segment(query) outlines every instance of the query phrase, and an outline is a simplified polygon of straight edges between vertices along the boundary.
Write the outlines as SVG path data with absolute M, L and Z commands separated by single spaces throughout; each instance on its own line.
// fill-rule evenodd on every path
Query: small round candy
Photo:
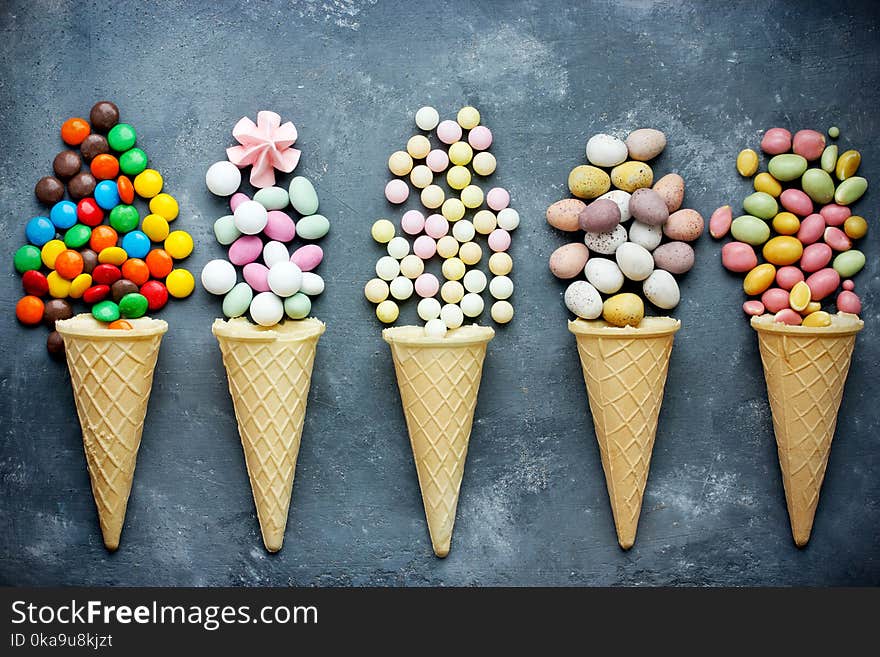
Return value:
M 442 215 L 450 222 L 456 222 L 464 217 L 466 210 L 465 206 L 462 201 L 456 198 L 449 198 L 444 201 L 441 210 Z
M 409 253 L 410 249 L 409 241 L 405 238 L 400 236 L 394 238 L 388 242 L 387 249 L 388 254 L 398 260 L 402 259 Z
M 76 224 L 76 225 L 67 230 L 64 236 L 64 241 L 68 248 L 78 249 L 89 243 L 91 234 L 91 230 L 88 226 L 81 224 Z
M 258 235 L 265 227 L 268 220 L 267 211 L 264 206 L 254 200 L 249 200 L 244 202 L 236 208 L 233 215 L 235 227 L 244 235 Z
M 301 292 L 284 299 L 283 303 L 284 311 L 288 317 L 295 320 L 302 319 L 308 316 L 311 311 L 312 303 L 310 297 Z
M 239 317 L 245 314 L 249 308 L 254 296 L 253 291 L 250 286 L 245 281 L 237 284 L 225 295 L 222 305 L 222 310 L 225 316 L 229 318 Z
M 115 266 L 119 266 L 125 262 L 128 257 L 128 255 L 125 250 L 120 247 L 112 246 L 101 250 L 98 254 L 98 261 L 102 264 L 110 264 Z
M 96 320 L 107 323 L 114 322 L 120 318 L 120 312 L 119 307 L 115 302 L 108 300 L 97 302 L 92 308 L 92 315 Z
M 491 316 L 494 321 L 500 324 L 505 324 L 510 322 L 514 315 L 514 308 L 507 300 L 501 300 L 494 303 L 491 308 Z
M 444 302 L 449 303 L 459 303 L 465 294 L 464 286 L 459 281 L 451 280 L 446 282 L 441 286 L 440 295 Z
M 52 271 L 47 276 L 47 280 L 50 296 L 57 298 L 65 298 L 69 296 L 71 281 L 63 278 L 56 271 Z
M 242 272 L 245 282 L 252 288 L 254 292 L 265 292 L 270 290 L 268 283 L 268 278 L 269 268 L 262 264 L 257 262 L 252 262 L 245 265 Z
M 26 294 L 40 297 L 45 296 L 48 292 L 48 284 L 46 276 L 42 273 L 36 270 L 29 270 L 24 272 L 22 279 L 22 285 Z
M 490 294 L 495 298 L 501 300 L 507 299 L 512 295 L 514 287 L 512 280 L 509 277 L 501 275 L 503 276 L 495 276 L 491 281 L 489 285 Z
M 148 306 L 149 310 L 154 312 L 161 309 L 167 303 L 168 297 L 166 286 L 159 281 L 151 280 L 141 286 L 140 293 L 146 297 L 148 301 Z
M 495 211 L 500 211 L 508 207 L 510 200 L 510 195 L 506 189 L 498 187 L 490 189 L 486 196 L 486 202 L 489 208 Z
M 444 261 L 441 268 L 443 274 L 447 279 L 456 281 L 461 279 L 465 275 L 466 267 L 460 259 L 456 257 L 451 257 Z
M 321 276 L 313 272 L 302 272 L 302 284 L 300 292 L 308 296 L 313 297 L 322 294 L 325 288 L 325 282 Z
M 490 234 L 497 226 L 497 222 L 495 214 L 488 210 L 480 210 L 473 216 L 473 224 L 477 233 L 484 235 Z
M 423 189 L 433 183 L 433 174 L 430 168 L 425 165 L 415 166 L 410 174 L 410 181 L 413 186 L 418 189 Z
M 129 205 L 134 202 L 135 194 L 134 184 L 132 182 L 126 175 L 120 175 L 116 181 L 117 189 L 121 202 Z
M 57 154 L 53 161 L 53 169 L 55 176 L 62 180 L 66 181 L 79 172 L 82 166 L 82 161 L 80 155 L 73 151 L 69 150 L 65 150 Z
M 520 220 L 519 213 L 515 210 L 511 208 L 504 208 L 498 214 L 497 219 L 499 228 L 509 231 L 515 230 L 519 226 Z
M 145 152 L 139 148 L 131 148 L 120 155 L 119 160 L 119 169 L 125 174 L 131 176 L 136 176 L 147 168 L 148 158 Z
M 120 203 L 120 197 L 117 183 L 111 180 L 105 180 L 97 183 L 94 193 L 94 197 L 97 204 L 104 210 L 111 210 Z
M 139 286 L 127 279 L 120 279 L 111 285 L 111 294 L 114 301 L 118 304 L 125 295 L 133 293 L 139 293 Z
M 118 123 L 110 129 L 107 136 L 108 142 L 113 150 L 119 152 L 123 152 L 132 148 L 136 142 L 136 133 L 134 129 L 130 124 L 122 123 Z
M 82 297 L 83 301 L 87 304 L 94 304 L 106 298 L 110 293 L 110 286 L 105 284 L 99 284 L 97 285 L 93 285 L 86 289 Z
M 430 273 L 424 273 L 415 280 L 414 287 L 416 293 L 421 297 L 427 298 L 435 296 L 439 290 L 440 286 L 439 281 L 435 275 Z
M 452 229 L 452 234 L 455 239 L 462 243 L 471 241 L 475 235 L 475 229 L 472 222 L 466 220 L 456 221 Z
M 82 118 L 75 117 L 67 120 L 61 125 L 61 138 L 67 144 L 73 146 L 79 146 L 91 132 L 90 124 Z
M 150 200 L 149 205 L 150 212 L 157 214 L 165 218 L 169 222 L 174 220 L 179 215 L 179 206 L 175 198 L 169 194 L 165 193 L 160 193 Z
M 441 305 L 435 298 L 424 298 L 419 301 L 417 308 L 418 316 L 425 321 L 429 321 L 433 319 L 439 318 L 441 310 Z
M 173 261 L 170 255 L 163 249 L 153 249 L 146 256 L 145 261 L 150 271 L 151 276 L 158 279 L 164 279 L 170 273 L 173 268 Z
M 87 273 L 83 273 L 72 279 L 69 294 L 70 297 L 76 299 L 82 298 L 86 290 L 90 288 L 92 284 L 92 276 Z
M 409 187 L 406 182 L 400 179 L 393 179 L 386 184 L 385 191 L 386 198 L 390 203 L 397 204 L 402 204 L 409 198 Z
M 491 233 L 488 238 L 488 243 L 491 250 L 495 252 L 504 252 L 509 248 L 511 241 L 510 235 L 506 230 L 499 228 Z
M 476 242 L 470 241 L 462 244 L 459 250 L 458 256 L 467 266 L 472 266 L 478 263 L 482 257 L 482 248 Z
M 34 246 L 41 247 L 50 241 L 54 239 L 56 231 L 52 221 L 46 217 L 34 217 L 27 222 L 25 229 L 25 235 L 29 242 Z
M 60 334 L 56 331 L 51 331 L 48 335 L 46 345 L 48 353 L 53 357 L 60 357 L 60 355 L 64 353 L 64 341 Z
M 454 121 L 448 120 L 444 120 L 438 124 L 436 131 L 438 139 L 445 144 L 452 144 L 460 140 L 462 135 L 462 130 L 460 125 Z
M 422 260 L 429 260 L 436 252 L 436 243 L 434 239 L 427 235 L 421 235 L 414 240 L 413 247 L 413 253 Z
M 378 277 L 386 281 L 390 281 L 400 274 L 400 265 L 398 260 L 391 256 L 383 256 L 376 262 L 375 270 Z
M 55 271 L 63 278 L 71 281 L 83 271 L 83 259 L 79 252 L 69 249 L 59 253 L 55 260 Z
M 443 203 L 445 198 L 445 194 L 442 188 L 437 185 L 432 184 L 422 190 L 420 194 L 420 200 L 424 206 L 430 209 L 435 209 L 440 207 Z
M 497 276 L 507 275 L 511 272 L 513 264 L 512 259 L 509 254 L 502 252 L 496 252 L 498 253 L 493 253 L 489 260 L 489 268 L 491 273 Z
M 459 328 L 462 324 L 464 320 L 464 316 L 460 307 L 455 304 L 446 304 L 441 308 L 440 319 L 443 320 L 448 329 L 452 329 Z
M 97 179 L 90 173 L 85 171 L 76 174 L 68 181 L 67 188 L 70 195 L 75 201 L 92 195 L 97 184 Z
M 201 282 L 206 291 L 212 294 L 219 295 L 224 295 L 232 289 L 236 282 L 237 275 L 234 267 L 230 262 L 220 259 L 215 259 L 208 262 L 203 269 L 201 273 Z
M 54 226 L 60 229 L 67 229 L 77 223 L 77 205 L 70 201 L 61 201 L 52 207 L 49 218 Z
M 132 258 L 144 258 L 149 252 L 152 245 L 149 237 L 142 231 L 135 230 L 128 233 L 122 238 L 121 246 L 128 256 Z
M 475 317 L 481 314 L 484 309 L 484 302 L 481 296 L 475 293 L 466 293 L 460 303 L 461 310 L 466 317 Z
M 413 284 L 411 280 L 403 276 L 397 276 L 389 283 L 389 288 L 391 296 L 398 300 L 405 300 L 411 297 L 413 293 Z
M 411 235 L 417 235 L 423 230 L 425 222 L 425 217 L 419 210 L 410 210 L 405 212 L 401 219 L 401 227 L 403 231 Z
M 479 151 L 484 151 L 491 146 L 493 139 L 491 131 L 486 126 L 476 126 L 469 131 L 468 138 L 468 142 L 473 149 Z
M 855 285 L 853 281 L 848 279 L 844 280 L 842 284 L 842 288 L 847 291 L 852 291 L 855 289 Z
M 14 268 L 21 274 L 33 270 L 39 270 L 42 264 L 41 250 L 35 246 L 29 244 L 19 247 L 14 256 Z
M 446 176 L 447 183 L 452 189 L 461 190 L 468 186 L 471 181 L 471 176 L 470 172 L 466 167 L 457 165 L 450 168 Z
M 426 157 L 426 165 L 433 173 L 441 173 L 446 170 L 449 165 L 449 159 L 447 153 L 441 149 L 432 149 Z
M 15 311 L 17 319 L 23 324 L 28 325 L 38 325 L 43 319 L 45 305 L 43 301 L 37 297 L 32 295 L 28 295 L 23 297 L 17 302 Z
M 64 184 L 57 178 L 53 176 L 45 176 L 39 179 L 35 187 L 35 194 L 38 200 L 45 205 L 50 206 L 63 199 L 65 192 Z
M 166 286 L 169 294 L 176 298 L 184 298 L 188 296 L 193 292 L 195 285 L 194 277 L 187 269 L 173 269 L 166 278 Z
M 153 242 L 160 242 L 165 240 L 169 234 L 169 225 L 167 220 L 159 214 L 151 213 L 144 218 L 141 225 L 141 229 Z M 229 223 L 234 227 L 233 218 L 228 216 Z M 240 234 L 235 228 L 237 238 Z M 215 224 L 215 234 L 216 232 L 216 222 Z
M 480 113 L 476 108 L 469 106 L 465 106 L 460 109 L 457 115 L 457 121 L 460 126 L 466 130 L 470 130 L 478 126 L 480 122 Z
M 395 176 L 404 176 L 410 173 L 413 167 L 413 160 L 409 153 L 402 151 L 396 151 L 389 157 L 388 164 L 389 169 Z
M 258 324 L 262 326 L 274 326 L 281 320 L 284 315 L 283 300 L 271 292 L 263 292 L 254 296 L 250 306 L 250 314 L 252 319 Z
M 98 225 L 91 232 L 89 243 L 92 250 L 99 254 L 103 250 L 112 246 L 116 246 L 118 239 L 118 233 L 111 226 L 103 225 Z
M 379 278 L 373 278 L 365 284 L 364 292 L 366 299 L 373 303 L 380 303 L 388 298 L 390 290 L 387 282 Z
M 109 222 L 112 227 L 120 233 L 126 233 L 137 228 L 140 218 L 137 208 L 133 205 L 119 204 L 110 211 Z
M 163 184 L 163 179 L 160 173 L 153 169 L 145 169 L 134 178 L 133 185 L 137 194 L 144 198 L 151 199 L 161 192 Z
M 453 237 L 448 235 L 438 239 L 436 246 L 437 253 L 444 258 L 452 258 L 458 253 L 459 247 L 459 242 Z
M 241 173 L 240 169 L 229 161 L 224 160 L 216 162 L 209 167 L 205 176 L 205 182 L 210 192 L 218 196 L 229 196 L 235 193 L 241 184 Z
M 497 162 L 495 157 L 487 151 L 484 151 L 476 154 L 473 159 L 471 165 L 475 173 L 481 176 L 487 176 L 492 174 L 497 168 Z
M 143 259 L 134 257 L 127 260 L 122 264 L 121 270 L 122 276 L 139 286 L 144 284 L 149 280 L 150 274 L 149 267 Z
M 424 262 L 419 256 L 411 254 L 406 256 L 401 260 L 400 269 L 402 275 L 409 279 L 415 279 L 421 275 L 424 271 Z
M 445 217 L 439 214 L 432 214 L 426 218 L 424 230 L 428 236 L 435 239 L 439 239 L 447 235 L 449 228 L 449 224 Z
M 478 293 L 482 292 L 486 288 L 487 282 L 487 276 L 481 271 L 473 268 L 466 273 L 463 279 L 464 288 L 469 292 Z
M 437 318 L 426 321 L 424 330 L 427 337 L 435 338 L 439 339 L 445 337 L 448 329 L 442 319 Z
M 67 247 L 62 240 L 54 239 L 44 244 L 41 250 L 41 258 L 44 265 L 50 269 L 54 269 L 56 259 L 58 255 L 67 249 Z
M 107 328 L 113 330 L 133 330 L 133 326 L 127 321 L 123 319 L 119 319 L 109 323 Z
M 302 272 L 294 262 L 287 261 L 279 262 L 270 267 L 267 281 L 271 291 L 282 298 L 291 296 L 299 291 L 302 286 Z
M 104 212 L 93 198 L 83 198 L 78 203 L 76 207 L 76 215 L 79 221 L 86 226 L 93 227 L 101 224 L 104 218 Z
M 113 155 L 107 154 L 100 154 L 95 157 L 90 164 L 90 170 L 93 176 L 99 180 L 114 180 L 119 173 L 120 167 L 119 161 Z
M 90 121 L 95 130 L 106 132 L 118 123 L 119 119 L 119 111 L 117 106 L 113 103 L 109 101 L 99 101 L 90 109 Z
M 424 159 L 430 151 L 431 147 L 428 138 L 423 135 L 414 135 L 408 140 L 406 148 L 407 153 L 414 159 Z
M 184 230 L 177 230 L 171 232 L 165 240 L 164 245 L 165 250 L 173 259 L 183 259 L 189 256 L 192 252 L 194 248 L 194 244 L 192 236 Z
M 449 146 L 448 153 L 449 159 L 454 165 L 463 166 L 468 164 L 472 159 L 473 155 L 473 151 L 470 145 L 466 142 L 462 141 L 458 141 Z
M 127 319 L 135 319 L 144 316 L 148 309 L 148 301 L 146 297 L 138 292 L 133 292 L 122 297 L 118 303 L 120 315 Z
M 381 243 L 388 243 L 394 238 L 395 232 L 395 228 L 393 223 L 386 219 L 380 219 L 373 223 L 371 230 L 371 235 L 376 242 Z
M 399 315 L 399 307 L 393 300 L 385 300 L 378 304 L 376 311 L 377 318 L 383 323 L 389 324 L 395 322 Z
M 844 221 L 844 231 L 849 238 L 856 239 L 861 239 L 867 233 L 868 227 L 866 220 L 862 217 L 857 215 L 851 215 Z
M 88 162 L 94 159 L 97 155 L 109 153 L 110 148 L 106 138 L 102 135 L 92 133 L 86 137 L 80 145 L 80 151 L 83 158 Z
M 423 106 L 415 113 L 415 122 L 419 129 L 427 131 L 433 130 L 439 124 L 439 114 L 435 108 L 428 106 Z
M 92 272 L 93 284 L 111 285 L 120 279 L 122 275 L 120 268 L 114 265 L 107 263 L 103 263 L 96 266 Z
M 263 261 L 266 266 L 271 268 L 275 263 L 286 261 L 291 259 L 286 246 L 282 243 L 277 241 L 268 241 L 263 247 Z
M 483 203 L 484 195 L 481 188 L 475 185 L 469 185 L 462 190 L 460 195 L 462 203 L 469 209 L 474 209 L 479 207 Z

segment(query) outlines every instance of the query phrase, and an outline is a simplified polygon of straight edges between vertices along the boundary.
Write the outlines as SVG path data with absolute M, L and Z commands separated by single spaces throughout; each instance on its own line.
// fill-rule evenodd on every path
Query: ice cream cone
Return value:
M 809 540 L 829 456 L 837 418 L 857 333 L 863 328 L 863 323 L 855 314 L 839 313 L 832 317 L 832 325 L 827 327 L 791 326 L 775 322 L 772 315 L 752 318 L 751 325 L 758 332 L 759 345 L 771 409 L 786 499 L 794 542 L 800 547 L 805 546 Z
M 63 337 L 75 402 L 81 426 L 85 455 L 105 546 L 110 551 L 118 549 L 129 497 L 161 340 L 168 327 L 166 322 L 148 318 L 130 320 L 133 330 L 111 330 L 88 314 L 81 314 L 70 319 L 56 321 L 56 329 Z
M 469 326 L 449 331 L 444 338 L 426 337 L 423 327 L 405 326 L 383 330 L 383 337 L 390 345 L 434 553 L 443 558 L 449 553 L 458 500 L 487 345 L 494 336 L 493 328 Z
M 629 549 L 634 544 L 663 395 L 675 332 L 680 328 L 680 321 L 665 317 L 647 317 L 636 327 L 617 328 L 599 320 L 588 321 L 580 319 L 568 323 L 569 329 L 576 337 L 584 377 L 619 543 L 623 549 Z
M 326 326 L 317 319 L 291 321 L 269 328 L 254 325 L 242 317 L 226 321 L 218 319 L 213 324 L 212 331 L 219 343 L 226 371 L 258 517 L 265 546 L 268 551 L 276 552 L 282 548 L 317 343 Z

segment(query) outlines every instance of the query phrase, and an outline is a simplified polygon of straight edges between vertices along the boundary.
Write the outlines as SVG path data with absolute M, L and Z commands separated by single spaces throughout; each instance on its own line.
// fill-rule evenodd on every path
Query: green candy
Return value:
M 821 169 L 829 173 L 833 173 L 835 170 L 838 154 L 838 145 L 829 145 L 824 150 L 821 156 L 820 163 Z
M 64 242 L 67 247 L 71 249 L 77 249 L 83 246 L 89 242 L 91 234 L 91 228 L 82 224 L 76 224 L 67 230 L 64 236 Z
M 125 152 L 132 148 L 136 142 L 136 133 L 133 127 L 129 124 L 123 123 L 119 123 L 110 130 L 107 136 L 107 140 L 110 147 L 117 152 Z
M 33 270 L 39 270 L 42 265 L 41 253 L 40 249 L 32 245 L 23 245 L 15 252 L 14 259 L 14 268 L 21 274 Z
M 731 227 L 731 233 L 736 240 L 755 246 L 759 246 L 765 243 L 770 237 L 770 228 L 766 222 L 756 217 L 749 215 L 743 215 L 733 220 Z
M 279 187 L 267 187 L 259 190 L 253 195 L 253 200 L 261 204 L 267 210 L 281 210 L 287 207 L 289 203 L 289 196 L 287 191 Z
M 121 171 L 125 174 L 131 176 L 135 176 L 145 170 L 147 166 L 148 160 L 146 153 L 141 148 L 132 148 L 123 153 L 119 158 L 119 163 Z
M 95 304 L 92 308 L 92 315 L 96 320 L 109 323 L 115 321 L 120 318 L 120 307 L 114 302 L 109 300 L 105 300 Z
M 813 168 L 807 170 L 803 175 L 801 181 L 801 185 L 804 191 L 815 202 L 823 205 L 829 203 L 834 197 L 834 183 L 828 172 L 822 169 Z
M 229 318 L 240 317 L 246 313 L 250 305 L 253 298 L 253 291 L 249 284 L 245 282 L 240 282 L 233 287 L 225 296 L 222 305 L 222 310 L 225 316 Z
M 291 203 L 298 213 L 304 216 L 313 215 L 317 212 L 319 204 L 318 198 L 313 185 L 306 177 L 298 176 L 292 179 L 289 188 L 289 197 Z
M 140 218 L 137 209 L 131 205 L 119 204 L 110 211 L 109 220 L 110 226 L 115 229 L 118 233 L 127 233 L 137 228 Z
M 288 317 L 295 320 L 302 319 L 308 316 L 311 311 L 311 301 L 308 296 L 301 292 L 286 298 L 283 303 L 284 309 Z
M 865 192 L 868 186 L 868 182 L 864 177 L 858 176 L 853 176 L 840 183 L 834 195 L 834 199 L 837 204 L 844 205 L 850 204 L 858 200 Z
M 125 295 L 119 300 L 118 311 L 121 316 L 127 319 L 135 319 L 141 317 L 146 314 L 148 307 L 148 302 L 145 296 L 139 293 L 132 293 Z
M 317 214 L 302 217 L 296 224 L 296 234 L 303 239 L 310 240 L 319 239 L 325 236 L 329 232 L 330 226 L 329 221 L 323 215 Z
M 779 181 L 784 182 L 789 182 L 795 180 L 803 175 L 807 168 L 807 160 L 802 156 L 795 154 L 782 154 L 771 158 L 768 164 L 768 169 L 771 175 Z
M 843 278 L 850 278 L 859 272 L 866 265 L 866 256 L 862 251 L 853 249 L 848 251 L 843 252 L 836 256 L 832 264 L 833 269 Z
M 241 236 L 240 231 L 236 228 L 233 215 L 226 215 L 216 220 L 213 227 L 214 233 L 217 240 L 221 245 L 229 245 Z
M 744 198 L 743 206 L 747 213 L 760 219 L 769 220 L 773 218 L 778 212 L 778 205 L 776 199 L 765 192 L 756 192 Z
M 840 134 L 840 129 L 836 126 L 832 126 L 828 129 L 828 133 L 831 138 L 838 138 Z

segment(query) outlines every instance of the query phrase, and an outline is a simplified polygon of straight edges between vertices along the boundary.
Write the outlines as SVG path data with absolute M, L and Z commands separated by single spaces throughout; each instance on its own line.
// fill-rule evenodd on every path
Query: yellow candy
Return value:
M 780 196 L 782 189 L 781 185 L 769 172 L 761 172 L 754 179 L 753 184 L 755 191 L 762 191 L 774 197 Z
M 805 310 L 811 302 L 811 291 L 808 285 L 803 281 L 799 281 L 792 288 L 789 294 L 789 303 L 791 308 L 799 312 Z
M 473 155 L 473 151 L 471 147 L 467 142 L 459 141 L 449 146 L 448 153 L 449 160 L 452 164 L 461 166 L 466 165 L 472 160 Z
M 785 235 L 772 238 L 763 246 L 763 257 L 770 263 L 781 266 L 793 264 L 799 260 L 803 252 L 803 245 L 797 238 Z
M 447 235 L 438 239 L 436 247 L 438 255 L 444 258 L 452 258 L 459 252 L 459 244 L 457 240 L 450 235 Z
M 161 242 L 169 235 L 169 225 L 167 220 L 162 216 L 158 214 L 149 214 L 143 219 L 141 229 L 153 242 Z
M 380 278 L 373 278 L 365 284 L 364 293 L 367 300 L 373 303 L 380 303 L 384 301 L 388 298 L 390 290 L 388 283 Z
M 385 300 L 377 305 L 376 312 L 377 318 L 382 322 L 387 324 L 392 323 L 399 317 L 399 307 L 393 300 Z
M 465 205 L 458 198 L 448 198 L 442 205 L 441 214 L 450 222 L 455 222 L 463 218 L 466 211 Z
M 580 165 L 571 170 L 568 179 L 568 185 L 570 190 L 573 195 L 579 198 L 590 199 L 595 198 L 606 192 L 610 189 L 611 181 L 607 173 L 603 170 L 593 166 L 587 165 Z
M 741 176 L 750 177 L 754 175 L 758 168 L 759 160 L 757 153 L 751 149 L 744 149 L 738 154 L 736 161 L 736 167 Z
M 493 231 L 497 226 L 497 219 L 495 214 L 488 210 L 480 210 L 474 215 L 473 222 L 476 232 L 480 234 L 487 235 Z
M 511 256 L 505 252 L 499 252 L 491 254 L 488 265 L 491 273 L 497 276 L 506 275 L 512 271 L 513 262 Z
M 195 281 L 193 276 L 187 269 L 173 269 L 166 278 L 165 283 L 168 293 L 175 298 L 184 298 L 190 295 L 194 291 Z
M 448 280 L 455 281 L 460 280 L 464 275 L 466 271 L 466 267 L 463 261 L 456 257 L 452 257 L 445 260 L 442 265 L 441 270 L 443 274 Z
M 644 304 L 642 300 L 638 295 L 631 293 L 621 293 L 610 297 L 603 304 L 602 316 L 605 321 L 612 325 L 621 327 L 628 326 L 637 327 L 644 317 Z
M 765 263 L 757 266 L 748 272 L 743 282 L 743 288 L 746 294 L 750 296 L 761 294 L 769 288 L 775 279 L 776 269 L 773 264 Z
M 482 176 L 487 176 L 492 174 L 496 170 L 497 162 L 494 156 L 490 153 L 486 151 L 475 154 L 471 165 L 475 173 Z
M 509 323 L 512 319 L 514 315 L 514 310 L 512 305 L 506 300 L 501 300 L 494 303 L 491 308 L 491 317 L 496 323 L 503 324 Z
M 653 172 L 650 166 L 643 162 L 637 161 L 628 161 L 613 168 L 611 172 L 611 180 L 618 189 L 631 193 L 640 188 L 649 188 L 653 183 Z M 599 195 L 608 190 L 607 186 Z
M 396 151 L 389 157 L 388 164 L 389 169 L 395 176 L 405 176 L 413 169 L 413 160 L 409 153 L 402 151 Z
M 846 235 L 853 239 L 860 239 L 866 235 L 868 228 L 867 222 L 863 217 L 856 215 L 852 215 L 844 221 L 844 231 Z
M 831 325 L 831 316 L 826 312 L 820 310 L 809 314 L 804 319 L 801 326 L 816 327 L 826 327 Z
M 804 310 L 800 311 L 801 314 L 805 316 L 821 310 L 821 303 L 817 301 L 811 301 Z
M 406 148 L 408 154 L 414 159 L 424 159 L 430 151 L 431 148 L 429 139 L 423 135 L 414 135 L 408 140 Z
M 151 199 L 161 192 L 163 185 L 163 179 L 160 173 L 153 169 L 146 169 L 134 177 L 133 184 L 134 188 L 137 194 L 144 198 Z
M 859 152 L 855 150 L 848 150 L 839 156 L 836 164 L 835 173 L 838 179 L 842 181 L 853 176 L 858 169 L 861 160 L 861 156 Z
M 50 296 L 57 298 L 65 298 L 69 296 L 72 282 L 62 278 L 56 271 L 52 271 L 47 276 L 48 287 Z
M 470 185 L 461 191 L 461 200 L 465 207 L 472 209 L 479 207 L 483 203 L 484 195 L 482 189 L 475 185 Z
M 476 264 L 482 259 L 482 248 L 475 242 L 466 242 L 460 246 L 458 256 L 466 265 L 471 266 Z
M 371 229 L 371 235 L 376 242 L 384 244 L 390 242 L 395 235 L 395 227 L 393 223 L 386 219 L 380 219 L 374 223 Z
M 412 169 L 410 176 L 410 180 L 413 186 L 420 189 L 424 189 L 425 188 L 433 183 L 433 173 L 426 165 L 418 165 Z
M 58 255 L 68 248 L 62 240 L 54 239 L 45 243 L 41 250 L 41 256 L 43 264 L 49 268 L 54 270 L 55 261 Z
M 179 215 L 179 207 L 175 198 L 166 193 L 160 193 L 151 199 L 149 205 L 150 211 L 163 217 L 168 221 L 172 221 Z
M 98 261 L 102 264 L 112 264 L 118 266 L 122 265 L 128 258 L 127 253 L 120 247 L 115 246 L 102 249 L 98 255 Z
M 86 273 L 81 273 L 72 280 L 69 291 L 69 295 L 71 298 L 78 299 L 82 297 L 84 293 L 92 284 L 92 278 L 90 274 Z
M 447 303 L 458 303 L 463 297 L 465 293 L 463 285 L 456 280 L 450 280 L 443 284 L 440 291 L 441 298 Z
M 471 181 L 471 175 L 469 170 L 463 166 L 452 166 L 447 173 L 446 178 L 448 184 L 452 189 L 459 190 L 463 189 L 469 185 Z
M 800 225 L 800 221 L 793 213 L 787 212 L 780 212 L 773 218 L 772 225 L 774 230 L 781 235 L 794 235 L 798 232 Z
M 481 117 L 479 112 L 475 107 L 467 106 L 460 109 L 457 115 L 457 121 L 462 128 L 466 130 L 469 130 L 479 125 Z
M 192 253 L 194 246 L 193 239 L 188 232 L 180 230 L 170 232 L 164 243 L 165 251 L 175 259 L 184 259 Z
M 437 185 L 432 184 L 422 190 L 420 197 L 422 204 L 429 209 L 435 209 L 439 207 L 443 204 L 445 198 L 445 194 L 442 188 Z
M 415 279 L 424 272 L 424 260 L 413 254 L 409 254 L 402 259 L 400 263 L 400 270 L 402 275 L 410 279 Z

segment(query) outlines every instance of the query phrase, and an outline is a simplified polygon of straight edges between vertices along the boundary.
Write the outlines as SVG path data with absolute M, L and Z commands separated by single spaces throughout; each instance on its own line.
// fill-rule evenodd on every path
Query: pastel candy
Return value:
M 329 221 L 323 215 L 317 214 L 307 216 L 303 216 L 297 224 L 297 232 L 302 239 L 310 240 L 323 238 L 329 232 L 330 226 Z
M 279 210 L 287 207 L 289 200 L 288 192 L 282 188 L 273 186 L 260 189 L 254 194 L 253 200 L 258 202 L 268 210 Z
M 317 194 L 311 182 L 307 178 L 300 176 L 292 178 L 289 188 L 289 194 L 290 202 L 299 214 L 304 215 L 312 215 L 316 213 L 319 205 Z
M 295 224 L 292 218 L 284 212 L 279 210 L 270 210 L 267 214 L 267 222 L 263 231 L 266 236 L 273 240 L 284 242 L 289 242 L 295 237 L 296 233 Z
M 299 266 L 303 272 L 308 272 L 314 270 L 322 262 L 324 254 L 320 246 L 313 244 L 309 244 L 299 248 L 291 255 L 290 260 Z
M 414 240 L 413 249 L 414 254 L 423 260 L 427 260 L 434 256 L 436 252 L 436 243 L 434 239 L 428 235 L 421 235 Z
M 828 226 L 841 226 L 852 213 L 849 207 L 831 203 L 822 207 L 819 213 L 822 217 Z
M 260 263 L 253 262 L 244 266 L 243 271 L 243 276 L 247 284 L 256 292 L 264 292 L 269 291 L 268 278 L 269 268 Z
M 221 245 L 228 246 L 241 236 L 241 232 L 235 227 L 233 215 L 226 215 L 216 220 L 213 227 L 214 233 L 217 240 Z
M 249 196 L 241 192 L 236 192 L 238 193 L 233 194 L 229 201 L 230 209 L 233 213 L 238 206 L 242 203 L 246 201 L 251 200 Z
M 229 249 L 228 254 L 229 261 L 236 265 L 240 266 L 252 263 L 260 257 L 262 253 L 263 245 L 262 241 L 258 236 L 252 235 L 244 235 L 233 242 Z

